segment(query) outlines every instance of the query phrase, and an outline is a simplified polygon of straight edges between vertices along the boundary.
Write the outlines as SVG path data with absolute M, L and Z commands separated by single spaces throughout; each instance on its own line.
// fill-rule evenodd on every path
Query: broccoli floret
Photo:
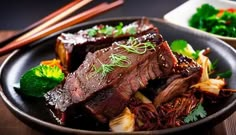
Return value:
M 21 92 L 25 94 L 25 95 L 37 97 L 41 97 L 47 92 L 52 89 L 61 82 L 64 78 L 64 74 L 61 70 L 61 69 L 56 66 L 52 67 L 47 65 L 40 65 L 33 68 L 32 68 L 24 73 L 20 79 L 20 88 Z

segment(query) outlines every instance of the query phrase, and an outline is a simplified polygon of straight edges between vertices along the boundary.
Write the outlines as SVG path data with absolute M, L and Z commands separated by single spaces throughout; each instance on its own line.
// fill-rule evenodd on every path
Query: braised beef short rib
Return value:
M 144 54 L 138 54 L 129 52 L 118 45 L 123 44 L 129 45 L 127 40 L 116 42 L 113 43 L 110 47 L 98 50 L 93 53 L 88 53 L 84 61 L 75 72 L 69 74 L 66 78 L 64 84 L 59 86 L 45 95 L 46 101 L 57 109 L 64 111 L 71 105 L 78 104 L 84 104 L 85 108 L 94 116 L 101 122 L 106 122 L 120 113 L 124 108 L 131 97 L 136 91 L 140 89 L 145 88 L 149 80 L 153 80 L 159 78 L 165 78 L 169 76 L 172 72 L 173 67 L 177 64 L 177 59 L 171 51 L 167 42 L 163 40 L 162 36 L 157 33 L 150 33 L 138 37 L 133 40 L 137 43 L 141 45 L 148 42 L 152 43 L 154 45 L 154 49 L 147 49 Z M 110 63 L 109 58 L 112 54 L 119 54 L 128 57 L 130 61 L 130 65 L 127 67 L 115 67 L 114 70 L 109 73 L 105 76 L 95 71 L 94 66 L 99 67 L 103 64 Z

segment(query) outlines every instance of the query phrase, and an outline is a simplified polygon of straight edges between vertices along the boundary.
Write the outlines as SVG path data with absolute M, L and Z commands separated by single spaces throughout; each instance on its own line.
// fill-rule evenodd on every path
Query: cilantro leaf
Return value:
M 203 104 L 198 104 L 196 108 L 192 110 L 188 116 L 184 118 L 184 122 L 187 123 L 193 122 L 197 121 L 199 117 L 202 118 L 206 117 L 207 113 L 202 105 Z
M 227 71 L 222 73 L 219 73 L 216 75 L 222 78 L 230 78 L 232 75 L 232 71 L 228 70 Z
M 197 60 L 199 56 L 200 50 L 196 50 L 195 53 L 192 54 L 192 55 L 195 61 L 196 60 Z
M 172 42 L 170 47 L 173 52 L 176 52 L 188 57 L 193 59 L 196 60 L 199 56 L 200 50 L 196 50 L 196 52 L 189 43 L 188 45 L 188 42 L 184 40 L 176 40 Z
M 177 52 L 181 50 L 184 51 L 184 50 L 187 46 L 188 42 L 187 44 L 187 41 L 183 40 L 176 40 L 172 42 L 170 48 L 171 46 L 171 50 L 175 52 Z

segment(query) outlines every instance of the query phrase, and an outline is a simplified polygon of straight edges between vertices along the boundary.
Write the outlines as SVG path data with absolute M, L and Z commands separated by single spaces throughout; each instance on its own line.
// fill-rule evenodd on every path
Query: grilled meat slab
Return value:
M 67 76 L 64 84 L 47 93 L 45 96 L 46 99 L 49 104 L 56 107 L 56 109 L 63 111 L 72 104 L 84 104 L 86 109 L 90 111 L 99 121 L 104 122 L 120 113 L 124 108 L 126 104 L 133 94 L 139 89 L 143 88 L 147 85 L 149 80 L 153 80 L 158 78 L 167 77 L 171 73 L 174 66 L 177 62 L 175 57 L 169 47 L 167 42 L 163 40 L 162 36 L 158 34 L 154 33 L 151 33 L 135 38 L 135 43 L 141 46 L 148 42 L 154 45 L 154 48 L 147 48 L 145 53 L 140 54 L 129 52 L 125 49 L 119 46 L 125 43 L 127 46 L 131 46 L 127 40 L 123 41 L 115 42 L 111 46 L 107 48 L 101 49 L 93 53 L 88 53 L 84 61 L 75 72 L 71 73 Z M 127 67 L 115 67 L 113 71 L 110 72 L 105 76 L 102 74 L 95 71 L 94 67 L 100 67 L 104 64 L 108 64 L 111 62 L 109 58 L 113 54 L 118 54 L 124 56 L 126 56 L 129 60 L 130 65 Z M 143 52 L 144 50 L 138 50 Z M 54 97 L 55 94 L 58 97 Z

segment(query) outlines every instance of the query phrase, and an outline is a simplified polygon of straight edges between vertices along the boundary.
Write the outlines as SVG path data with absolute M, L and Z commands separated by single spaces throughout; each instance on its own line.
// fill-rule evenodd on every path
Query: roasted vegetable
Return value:
M 61 63 L 61 61 L 57 59 L 54 59 L 50 60 L 45 60 L 40 62 L 40 65 L 47 65 L 53 67 L 53 66 L 57 66 L 62 70 L 63 69 L 60 63 Z
M 201 82 L 192 86 L 192 88 L 194 88 L 198 89 L 198 90 L 206 93 L 209 94 L 217 96 L 219 95 L 221 89 L 223 89 L 223 88 L 226 84 L 224 79 L 209 79 L 203 82 Z
M 207 81 L 209 78 L 209 74 L 212 69 L 212 65 L 210 59 L 206 56 L 203 55 L 203 51 L 202 50 L 199 54 L 199 56 L 197 60 L 196 61 L 197 63 L 201 65 L 203 70 L 202 75 L 200 81 L 201 82 Z
M 196 84 L 191 87 L 199 90 L 199 91 L 216 96 L 217 96 L 221 93 L 220 92 L 226 84 L 224 79 L 221 79 L 221 78 L 225 78 L 226 76 L 230 77 L 232 73 L 231 71 L 227 71 L 226 73 L 217 74 L 218 78 L 210 78 L 209 75 L 212 71 L 210 71 L 214 69 L 214 65 L 212 64 L 210 60 L 207 56 L 203 55 L 204 50 L 199 53 L 199 56 L 197 60 L 197 63 L 201 65 L 203 69 L 202 75 L 199 83 Z M 218 77 L 222 77 L 220 78 Z
M 23 75 L 20 79 L 20 88 L 21 92 L 25 94 L 25 95 L 37 97 L 41 97 L 48 91 L 52 89 L 57 85 L 64 79 L 64 75 L 61 70 L 61 69 L 56 66 L 50 67 L 52 66 L 44 65 L 39 65 L 29 70 L 25 73 Z
M 134 110 L 133 105 L 130 109 L 129 107 L 131 106 L 125 108 L 121 114 L 114 118 L 115 119 L 110 120 L 109 125 L 112 131 L 117 132 L 130 132 L 135 130 L 135 127 L 139 127 L 136 125 L 144 125 L 148 123 L 142 123 L 144 122 L 140 119 L 138 118 L 143 117 L 147 117 L 147 115 L 143 116 L 136 116 L 138 115 L 137 111 L 144 111 L 142 114 L 146 114 L 144 112 L 148 112 L 150 113 L 147 114 L 151 114 L 152 113 L 148 111 L 148 106 L 152 105 L 152 102 L 146 97 L 141 93 L 139 91 L 135 93 L 133 98 L 139 101 L 133 101 L 137 103 L 140 102 L 138 106 L 136 107 L 135 111 Z M 144 109 L 145 107 L 145 110 L 141 110 L 143 106 Z M 153 105 L 154 111 L 155 109 Z M 135 112 L 132 112 L 130 111 L 134 111 Z M 144 106 L 146 106 L 147 104 L 147 107 Z M 139 108 L 141 109 L 138 109 Z

